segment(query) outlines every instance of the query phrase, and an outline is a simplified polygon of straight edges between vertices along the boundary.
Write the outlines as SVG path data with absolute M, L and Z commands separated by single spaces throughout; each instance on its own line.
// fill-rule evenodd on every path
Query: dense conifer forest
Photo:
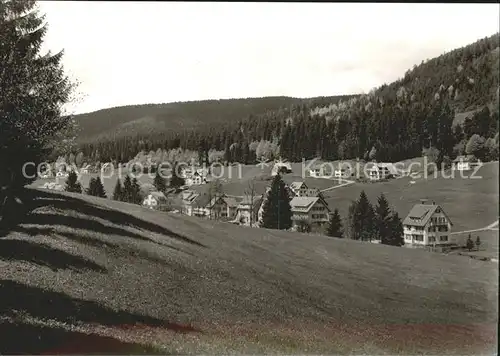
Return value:
M 200 157 L 210 150 L 224 152 L 223 160 L 249 163 L 255 161 L 257 144 L 262 142 L 272 143 L 278 148 L 274 155 L 291 161 L 320 157 L 331 161 L 336 159 L 375 159 L 380 161 L 396 161 L 421 156 L 423 151 L 433 149 L 438 156 L 452 158 L 459 154 L 465 154 L 467 145 L 475 134 L 485 146 L 498 146 L 498 105 L 499 105 L 499 33 L 421 63 L 404 73 L 402 78 L 388 85 L 383 85 L 367 94 L 294 100 L 293 98 L 236 99 L 175 104 L 149 105 L 113 108 L 76 117 L 81 127 L 78 151 L 82 153 L 89 161 L 105 161 L 127 162 L 137 156 L 137 153 L 180 148 L 200 152 Z M 148 132 L 143 130 L 144 125 L 130 118 L 150 118 L 155 123 Z M 492 154 L 496 157 L 498 149 L 493 148 L 481 151 L 485 157 Z M 455 118 L 461 114 L 467 118 L 459 122 Z M 148 119 L 141 119 L 146 126 Z

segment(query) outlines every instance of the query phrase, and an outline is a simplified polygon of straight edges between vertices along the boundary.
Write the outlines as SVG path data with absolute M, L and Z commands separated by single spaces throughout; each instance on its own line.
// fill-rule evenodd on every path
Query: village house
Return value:
M 332 167 L 331 167 L 327 164 L 317 164 L 312 166 L 309 170 L 309 176 L 313 178 L 328 178 L 332 177 Z
M 194 204 L 196 200 L 196 199 L 201 195 L 196 192 L 192 190 L 186 190 L 182 192 L 181 200 L 182 202 L 182 210 L 181 208 L 182 213 L 191 216 L 193 216 Z
M 338 167 L 334 172 L 334 176 L 335 178 L 344 179 L 351 177 L 352 173 L 350 169 L 348 168 L 342 167 Z
M 272 168 L 271 174 L 272 176 L 276 176 L 279 173 L 292 173 L 292 168 L 290 163 L 288 162 L 283 162 L 280 158 L 279 160 L 275 162 Z
M 263 200 L 263 196 L 259 196 L 251 197 L 247 196 L 238 204 L 236 216 L 233 222 L 241 225 L 250 226 L 258 226 L 258 212 Z
M 403 222 L 405 246 L 410 247 L 440 246 L 458 243 L 452 239 L 451 231 L 452 223 L 442 208 L 442 207 L 434 203 L 429 204 L 424 200 L 419 204 L 415 204 Z
M 149 193 L 145 199 L 144 198 L 142 206 L 152 209 L 158 209 L 167 205 L 167 199 L 163 192 L 154 191 L 154 192 Z
M 289 191 L 291 194 L 291 198 L 296 197 L 316 197 L 320 196 L 320 190 L 316 188 L 308 188 L 305 182 L 293 182 L 287 187 L 289 187 Z
M 391 163 L 373 163 L 368 171 L 369 179 L 373 181 L 377 181 L 390 178 L 395 176 L 396 174 L 397 176 L 397 171 L 393 164 Z
M 238 205 L 239 205 L 235 198 L 224 196 L 226 195 L 222 195 L 217 197 L 212 198 L 210 202 L 206 206 L 207 214 L 211 219 L 232 220 L 236 216 Z
M 481 164 L 483 163 L 473 155 L 469 155 L 465 156 L 462 155 L 462 156 L 455 157 L 457 158 L 453 161 L 453 169 L 461 171 L 466 171 L 471 170 Z
M 294 197 L 290 202 L 292 213 L 293 228 L 296 229 L 303 221 L 310 225 L 313 230 L 317 230 L 328 224 L 329 220 L 330 209 L 325 201 L 319 197 Z
M 185 182 L 187 186 L 191 186 L 200 185 L 204 184 L 208 182 L 208 170 L 204 168 L 185 168 L 180 172 L 180 176 L 185 179 Z

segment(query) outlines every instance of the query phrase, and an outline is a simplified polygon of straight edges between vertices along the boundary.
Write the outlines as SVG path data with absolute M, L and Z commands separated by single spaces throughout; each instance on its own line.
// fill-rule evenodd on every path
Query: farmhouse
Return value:
M 185 179 L 186 185 L 191 186 L 196 185 L 200 185 L 204 184 L 208 182 L 208 170 L 204 168 L 196 168 L 192 167 L 194 168 L 187 168 L 183 169 L 180 173 L 180 176 Z
M 288 187 L 291 198 L 296 197 L 316 197 L 320 196 L 320 190 L 316 188 L 308 188 L 305 182 L 292 182 Z
M 330 210 L 326 202 L 319 197 L 295 197 L 290 202 L 292 213 L 293 228 L 297 228 L 300 223 L 304 221 L 312 226 L 312 228 L 320 228 L 329 222 L 329 216 Z
M 292 173 L 292 168 L 290 163 L 288 162 L 284 162 L 280 159 L 281 160 L 276 161 L 273 166 L 272 168 L 271 175 L 274 176 L 278 174 L 279 173 Z
M 191 190 L 187 190 L 182 192 L 182 198 L 181 196 L 182 206 L 182 213 L 187 214 L 185 215 L 193 216 L 194 204 L 196 200 L 196 199 L 201 195 L 196 192 Z
M 441 207 L 435 203 L 429 204 L 423 201 L 419 204 L 416 204 L 411 210 L 403 222 L 404 232 L 404 238 L 405 246 L 410 247 L 440 246 L 445 245 L 450 245 L 456 243 L 456 241 L 452 241 L 450 233 L 451 231 L 452 222 Z
M 227 220 L 225 219 L 233 219 L 236 215 L 237 211 L 238 203 L 235 198 L 231 198 L 223 195 L 216 197 L 212 198 L 210 202 L 206 205 L 206 209 L 208 214 L 211 218 Z
M 155 191 L 148 194 L 148 195 L 143 201 L 143 206 L 152 209 L 157 209 L 161 207 L 166 205 L 167 201 L 166 197 L 164 193 Z
M 344 167 L 340 167 L 334 171 L 334 177 L 337 178 L 341 178 L 346 179 L 350 177 L 351 177 L 352 174 L 350 169 Z
M 455 170 L 464 171 L 470 170 L 478 166 L 479 165 L 481 165 L 481 161 L 477 159 L 474 155 L 468 155 L 466 156 L 458 156 L 453 162 L 453 167 Z
M 234 221 L 236 223 L 247 226 L 257 226 L 258 218 L 258 212 L 264 198 L 260 196 L 256 196 L 252 198 L 247 196 L 243 198 L 243 199 L 239 204 L 237 208 L 237 212 Z
M 186 185 L 190 186 L 197 185 L 201 185 L 207 183 L 207 177 L 198 171 L 195 171 L 194 173 L 186 178 Z
M 316 164 L 312 166 L 309 170 L 309 176 L 315 178 L 331 178 L 333 173 L 332 171 L 333 167 L 331 167 L 331 165 L 327 163 L 322 163 L 324 164 Z
M 368 171 L 368 173 L 370 180 L 376 181 L 386 179 L 394 176 L 398 173 L 396 169 L 392 163 L 373 163 Z

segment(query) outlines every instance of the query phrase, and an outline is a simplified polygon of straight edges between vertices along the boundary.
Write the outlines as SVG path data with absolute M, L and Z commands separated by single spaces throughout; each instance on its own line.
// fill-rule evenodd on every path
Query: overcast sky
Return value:
M 79 100 L 72 108 L 77 114 L 114 106 L 208 99 L 274 96 L 312 97 L 367 92 L 373 88 L 397 79 L 415 64 L 499 31 L 499 4 L 394 4 L 286 3 L 89 2 L 41 1 L 40 7 L 49 25 L 45 48 L 54 51 L 65 50 L 64 65 L 70 77 L 80 80 Z

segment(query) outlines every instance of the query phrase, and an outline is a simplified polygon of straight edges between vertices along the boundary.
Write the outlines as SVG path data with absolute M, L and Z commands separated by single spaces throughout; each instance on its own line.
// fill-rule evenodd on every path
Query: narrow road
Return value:
M 322 190 L 320 190 L 320 192 L 324 192 L 332 190 L 338 188 L 355 183 L 354 181 L 347 180 L 345 179 L 341 179 L 347 183 L 341 183 L 343 184 L 333 186 Z
M 497 221 L 485 227 L 477 229 L 463 231 L 453 232 L 449 235 L 459 234 L 476 232 L 490 230 L 498 230 L 498 226 L 499 222 L 497 219 Z

